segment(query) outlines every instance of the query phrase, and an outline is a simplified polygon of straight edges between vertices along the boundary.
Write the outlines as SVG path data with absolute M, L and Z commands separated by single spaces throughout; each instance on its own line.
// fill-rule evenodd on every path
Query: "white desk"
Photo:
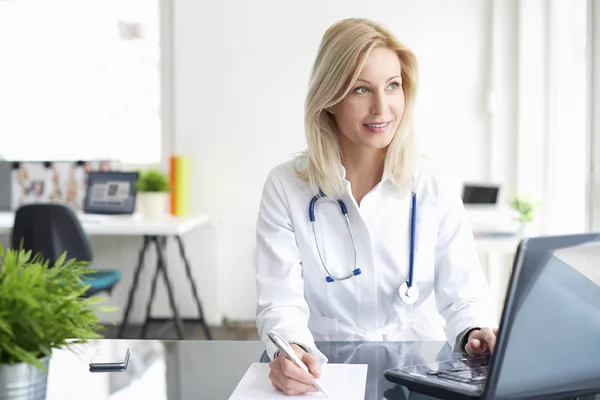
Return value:
M 191 217 L 179 217 L 167 216 L 163 218 L 149 219 L 138 215 L 132 216 L 114 216 L 78 214 L 79 219 L 86 233 L 91 236 L 144 236 L 148 235 L 159 236 L 169 236 L 184 235 L 192 231 L 201 227 L 209 222 L 209 216 L 204 214 Z M 11 212 L 0 212 L 0 234 L 5 234 L 10 235 L 13 226 L 15 213 Z
M 212 336 L 204 318 L 203 310 L 191 272 L 190 264 L 185 251 L 181 236 L 201 227 L 210 222 L 208 215 L 203 214 L 191 217 L 180 217 L 168 216 L 151 219 L 137 215 L 129 216 L 118 216 L 79 214 L 77 216 L 85 232 L 90 236 L 140 236 L 144 238 L 144 242 L 140 251 L 123 319 L 119 328 L 119 338 L 123 338 L 124 332 L 132 305 L 135 292 L 138 286 L 140 273 L 143 268 L 146 252 L 151 244 L 155 245 L 157 257 L 157 264 L 152 283 L 151 291 L 146 308 L 146 318 L 142 330 L 142 339 L 145 335 L 151 318 L 151 308 L 159 274 L 163 275 L 175 323 L 175 327 L 180 339 L 184 339 L 183 325 L 174 299 L 173 290 L 168 274 L 167 262 L 164 251 L 168 237 L 175 237 L 198 310 L 199 316 L 198 320 L 202 325 L 207 338 L 211 340 Z M 0 212 L 0 234 L 10 235 L 12 231 L 15 217 L 15 212 Z
M 505 299 L 506 285 L 512 271 L 512 261 L 507 260 L 507 257 L 514 257 L 520 241 L 520 237 L 478 237 L 475 234 L 475 240 L 476 248 L 481 257 L 485 260 L 486 268 L 486 273 L 492 296 L 497 303 L 497 315 L 500 317 Z
M 496 253 L 513 254 L 516 250 L 520 240 L 516 237 L 500 237 L 496 238 L 486 237 L 475 237 L 475 243 L 478 251 L 486 253 Z

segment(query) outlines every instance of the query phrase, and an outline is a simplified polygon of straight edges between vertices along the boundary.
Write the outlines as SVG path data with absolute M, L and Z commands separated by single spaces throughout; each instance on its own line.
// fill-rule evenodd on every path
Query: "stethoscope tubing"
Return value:
M 321 263 L 327 273 L 327 281 L 332 282 L 338 280 L 345 280 L 360 274 L 361 270 L 357 266 L 357 255 L 355 237 L 349 219 L 346 204 L 340 199 L 337 200 L 342 214 L 346 222 L 347 227 L 350 233 L 352 244 L 354 260 L 354 265 L 352 273 L 342 277 L 337 277 L 330 273 L 324 260 L 317 239 L 316 228 L 315 207 L 318 199 L 326 196 L 321 192 L 319 196 L 315 195 L 311 200 L 309 206 L 309 218 L 311 222 L 314 240 Z M 409 289 L 413 286 L 414 270 L 415 245 L 416 231 L 416 216 L 417 210 L 416 197 L 416 193 L 413 191 L 411 202 L 410 239 L 409 268 L 409 277 L 407 283 Z
M 410 247 L 409 268 L 409 272 L 408 287 L 411 288 L 413 284 L 414 270 L 415 243 L 416 219 L 416 195 L 413 191 L 412 195 L 411 206 L 411 216 L 410 239 Z

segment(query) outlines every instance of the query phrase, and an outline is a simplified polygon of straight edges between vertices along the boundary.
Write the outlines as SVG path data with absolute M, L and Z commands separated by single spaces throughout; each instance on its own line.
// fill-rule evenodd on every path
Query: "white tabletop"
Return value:
M 86 233 L 91 236 L 140 236 L 144 235 L 153 236 L 168 236 L 183 235 L 191 231 L 199 228 L 209 222 L 209 217 L 205 214 L 187 217 L 182 217 L 168 216 L 152 219 L 137 215 L 118 216 L 102 215 L 78 214 L 78 216 Z M 14 212 L 0 212 L 0 234 L 10 234 L 14 223 Z

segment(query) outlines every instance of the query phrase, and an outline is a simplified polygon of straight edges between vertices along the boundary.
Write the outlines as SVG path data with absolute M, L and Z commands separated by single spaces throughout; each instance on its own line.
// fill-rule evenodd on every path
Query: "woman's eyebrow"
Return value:
M 401 78 L 401 76 L 399 75 L 389 78 L 386 82 L 386 83 L 391 81 L 392 80 L 397 78 Z M 370 84 L 372 84 L 373 83 L 369 81 L 361 78 L 358 78 L 357 81 L 361 81 Z

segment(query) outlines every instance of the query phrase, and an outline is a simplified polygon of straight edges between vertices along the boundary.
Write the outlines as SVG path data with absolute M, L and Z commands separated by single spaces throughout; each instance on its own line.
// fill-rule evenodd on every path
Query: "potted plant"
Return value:
M 72 345 L 103 337 L 98 333 L 103 327 L 99 323 L 93 306 L 102 301 L 101 297 L 82 298 L 88 287 L 82 280 L 85 274 L 93 272 L 85 267 L 86 262 L 79 262 L 74 259 L 67 260 L 64 253 L 52 266 L 39 255 L 32 256 L 31 251 L 4 249 L 0 246 L 0 398 L 28 398 L 45 399 L 47 377 L 50 358 L 54 349 L 68 348 Z M 108 307 L 100 307 L 99 310 L 108 310 Z M 19 394 L 15 393 L 15 388 L 19 388 Z
M 148 217 L 159 217 L 168 214 L 170 194 L 171 189 L 168 177 L 166 174 L 157 169 L 150 169 L 145 171 L 140 171 L 138 179 L 136 183 L 137 197 L 137 205 L 141 213 Z
M 518 233 L 520 237 L 524 237 L 528 235 L 532 221 L 534 220 L 536 204 L 532 201 L 526 197 L 522 195 L 515 194 L 511 198 L 510 203 L 510 207 L 515 211 L 517 215 L 515 219 L 519 222 L 520 225 Z

